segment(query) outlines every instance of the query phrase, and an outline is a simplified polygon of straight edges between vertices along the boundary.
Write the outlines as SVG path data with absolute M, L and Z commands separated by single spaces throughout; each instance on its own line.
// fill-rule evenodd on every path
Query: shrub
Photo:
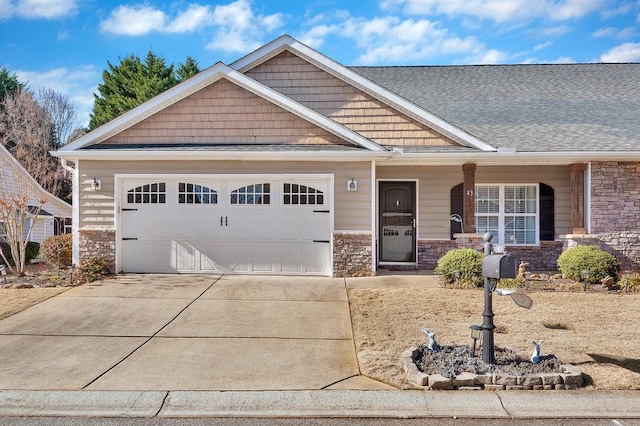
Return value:
M 4 241 L 0 241 L 0 251 L 4 254 L 11 265 L 13 265 L 13 260 L 11 254 L 11 250 L 9 244 Z M 0 263 L 4 263 L 4 259 L 0 256 Z
M 640 292 L 640 273 L 636 272 L 631 274 L 629 278 L 628 287 L 628 292 Z M 623 273 L 619 278 L 618 284 L 620 289 L 624 290 L 627 283 L 626 281 L 626 277 Z
M 563 252 L 558 258 L 557 263 L 559 269 L 565 277 L 577 281 L 582 280 L 582 270 L 589 270 L 588 282 L 593 283 L 599 283 L 604 278 L 608 276 L 617 277 L 620 266 L 619 261 L 611 254 L 602 250 L 598 247 L 593 245 L 584 245 L 571 248 Z
M 27 243 L 25 252 L 26 256 L 26 263 L 28 263 L 32 260 L 38 257 L 38 255 L 40 247 L 40 243 L 29 241 Z
M 82 265 L 79 266 L 80 272 L 78 278 L 80 282 L 91 282 L 99 280 L 111 274 L 108 267 L 108 263 L 106 259 L 102 257 L 92 257 L 82 262 Z
M 58 268 L 63 268 L 72 265 L 72 234 L 63 234 L 49 237 L 42 242 L 39 253 L 40 257 L 44 258 L 47 263 L 55 266 Z
M 482 267 L 483 254 L 473 249 L 467 248 L 463 249 L 453 249 L 449 251 L 438 260 L 438 264 L 434 272 L 439 275 L 441 275 L 446 284 L 455 284 L 455 279 L 454 270 L 460 270 L 460 276 L 458 284 L 462 288 L 471 287 L 483 286 Z
M 36 242 L 29 241 L 27 243 L 25 252 L 26 256 L 26 265 L 32 260 L 38 257 L 39 250 L 40 244 Z M 3 252 L 12 266 L 14 266 L 15 262 L 12 256 L 11 250 L 9 244 L 1 240 L 0 244 L 0 248 Z M 0 258 L 0 262 L 4 264 L 4 259 Z

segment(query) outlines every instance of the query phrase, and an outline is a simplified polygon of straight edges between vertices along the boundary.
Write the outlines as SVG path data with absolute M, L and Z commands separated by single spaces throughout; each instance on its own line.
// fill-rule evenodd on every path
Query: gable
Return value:
M 102 144 L 117 145 L 127 144 L 144 145 L 187 144 L 194 145 L 217 144 L 259 144 L 352 145 L 332 133 L 241 87 L 223 78 L 167 107 L 102 142 Z
M 427 146 L 459 146 L 456 142 L 384 103 L 358 88 L 330 74 L 289 51 L 284 51 L 249 70 L 244 74 L 351 129 L 381 145 L 396 146 L 418 145 Z

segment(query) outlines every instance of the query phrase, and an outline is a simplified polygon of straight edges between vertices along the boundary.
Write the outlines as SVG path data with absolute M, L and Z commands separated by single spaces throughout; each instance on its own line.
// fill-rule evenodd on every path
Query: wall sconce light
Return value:
M 354 192 L 357 191 L 357 181 L 354 179 L 350 179 L 348 182 L 347 186 L 347 190 L 350 192 Z
M 94 176 L 91 184 L 91 188 L 93 191 L 97 191 L 101 189 L 101 180 L 100 180 L 96 178 Z

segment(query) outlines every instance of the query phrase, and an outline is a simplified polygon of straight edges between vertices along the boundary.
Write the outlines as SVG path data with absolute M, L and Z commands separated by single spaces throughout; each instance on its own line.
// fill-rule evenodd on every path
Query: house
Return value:
M 640 64 L 531 65 L 410 67 L 346 67 L 286 35 L 227 65 L 218 63 L 59 150 L 55 155 L 75 163 L 74 221 L 75 261 L 97 255 L 107 258 L 117 272 L 204 272 L 354 276 L 371 275 L 381 268 L 434 268 L 439 257 L 451 248 L 474 245 L 487 230 L 518 259 L 528 261 L 533 269 L 554 270 L 557 257 L 570 244 L 597 244 L 616 254 L 626 268 L 640 268 Z
M 45 191 L 37 182 L 22 166 L 4 146 L 0 145 L 0 187 L 0 197 L 8 195 L 16 191 L 30 191 L 28 221 L 25 225 L 26 230 L 30 229 L 32 220 L 34 223 L 29 240 L 40 243 L 48 237 L 59 234 L 71 232 L 72 207 L 66 202 Z M 0 241 L 5 234 L 4 226 L 0 221 Z M 37 211 L 41 199 L 46 201 L 39 213 Z

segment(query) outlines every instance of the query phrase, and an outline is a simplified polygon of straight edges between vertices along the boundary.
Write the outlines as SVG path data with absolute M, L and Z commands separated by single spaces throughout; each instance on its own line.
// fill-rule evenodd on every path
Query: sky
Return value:
M 115 65 L 132 53 L 142 58 L 151 50 L 169 63 L 183 62 L 188 55 L 196 59 L 202 69 L 221 61 L 228 64 L 285 33 L 345 65 L 458 65 L 611 62 L 640 62 L 640 0 L 259 0 L 175 0 L 171 1 L 129 0 L 0 0 L 0 68 L 4 66 L 32 89 L 51 88 L 66 95 L 73 101 L 84 124 L 88 123 L 94 96 L 108 62 Z

